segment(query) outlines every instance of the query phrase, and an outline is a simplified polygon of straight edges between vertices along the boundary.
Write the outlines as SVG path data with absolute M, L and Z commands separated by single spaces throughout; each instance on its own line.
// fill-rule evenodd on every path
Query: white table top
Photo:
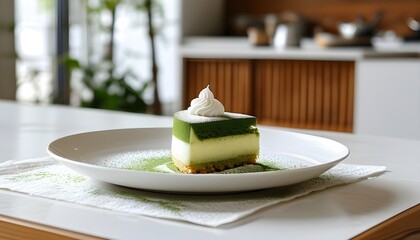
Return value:
M 146 239 L 185 239 L 185 237 L 197 236 L 201 239 L 253 239 L 257 236 L 263 239 L 278 239 L 280 236 L 285 239 L 325 239 L 347 239 L 357 235 L 420 202 L 420 159 L 418 152 L 420 141 L 315 131 L 300 131 L 334 139 L 348 146 L 351 152 L 350 157 L 344 162 L 357 164 L 386 165 L 389 171 L 379 177 L 327 190 L 264 209 L 240 221 L 217 228 L 203 227 L 187 223 L 117 213 L 110 211 L 15 193 L 5 190 L 0 190 L 0 215 L 12 217 L 91 235 L 116 239 Z M 46 156 L 45 150 L 48 143 L 55 139 L 66 135 L 88 131 L 118 128 L 163 127 L 171 126 L 172 118 L 126 113 L 53 106 L 28 106 L 0 100 L 0 162 L 12 159 L 22 159 Z

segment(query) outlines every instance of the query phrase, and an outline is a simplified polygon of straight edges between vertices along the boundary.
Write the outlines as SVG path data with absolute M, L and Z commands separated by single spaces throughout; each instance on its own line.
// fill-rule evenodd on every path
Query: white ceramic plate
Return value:
M 82 174 L 97 180 L 128 187 L 158 191 L 197 193 L 235 192 L 277 187 L 298 183 L 318 176 L 337 164 L 348 156 L 349 150 L 344 145 L 332 140 L 315 136 L 284 131 L 267 129 L 259 127 L 261 156 L 270 156 L 272 161 L 279 161 L 287 165 L 286 169 L 274 171 L 240 173 L 228 174 L 191 174 L 165 173 L 122 169 L 118 167 L 113 167 L 113 162 L 120 162 L 127 158 L 135 159 L 143 151 L 152 151 L 162 149 L 170 149 L 171 141 L 171 128 L 120 129 L 85 133 L 68 136 L 58 139 L 49 144 L 47 151 L 51 156 L 60 161 L 65 165 Z

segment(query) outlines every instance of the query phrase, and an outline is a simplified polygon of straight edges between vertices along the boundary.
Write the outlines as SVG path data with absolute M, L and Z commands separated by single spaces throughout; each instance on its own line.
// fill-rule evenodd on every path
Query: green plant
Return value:
M 153 24 L 153 18 L 154 8 L 157 8 L 162 15 L 162 9 L 158 3 L 157 5 L 155 0 L 145 0 L 143 3 L 138 5 L 138 9 L 142 9 L 146 10 L 147 14 L 148 24 L 148 29 L 150 46 L 152 55 L 152 81 L 154 85 L 154 90 L 153 113 L 156 114 L 161 114 L 161 104 L 159 98 L 157 83 L 158 83 L 158 68 L 156 60 L 156 56 L 155 41 L 156 30 Z
M 89 100 L 81 99 L 80 106 L 84 107 L 105 109 L 112 110 L 119 110 L 131 112 L 146 112 L 148 109 L 148 104 L 143 100 L 144 93 L 150 83 L 148 82 L 143 83 L 139 89 L 135 89 L 126 82 L 129 77 L 137 78 L 130 71 L 118 76 L 113 75 L 114 70 L 104 70 L 94 66 L 81 66 L 78 60 L 67 58 L 64 60 L 69 69 L 78 69 L 82 74 L 82 81 L 85 87 L 87 87 L 91 92 L 92 96 Z M 105 71 L 112 73 L 107 78 L 100 81 L 96 81 L 97 76 Z
M 157 114 L 161 114 L 161 105 L 159 98 L 157 85 L 158 79 L 158 68 L 156 60 L 155 38 L 156 32 L 153 22 L 153 14 L 157 7 L 162 14 L 160 7 L 155 0 L 102 0 L 95 7 L 88 6 L 88 14 L 92 15 L 99 14 L 106 12 L 110 15 L 110 25 L 103 27 L 109 36 L 109 40 L 106 44 L 106 50 L 100 62 L 93 63 L 89 60 L 87 64 L 83 64 L 76 59 L 67 57 L 63 60 L 70 70 L 76 70 L 82 75 L 81 79 L 83 84 L 91 93 L 91 98 L 81 100 L 80 105 L 84 107 L 98 108 L 136 112 L 144 112 L 148 111 Z M 152 66 L 151 70 L 153 78 L 149 81 L 144 81 L 135 88 L 129 84 L 130 80 L 135 80 L 139 81 L 139 77 L 135 75 L 132 71 L 128 70 L 123 73 L 117 73 L 114 61 L 114 50 L 115 24 L 117 16 L 117 9 L 120 4 L 128 4 L 139 12 L 143 12 L 147 14 L 147 24 Z M 144 99 L 146 89 L 152 85 L 154 89 L 153 105 L 150 107 Z

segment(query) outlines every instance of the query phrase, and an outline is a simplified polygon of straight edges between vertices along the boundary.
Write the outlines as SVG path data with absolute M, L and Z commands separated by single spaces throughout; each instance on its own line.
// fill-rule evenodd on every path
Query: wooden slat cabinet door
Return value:
M 252 60 L 218 59 L 184 59 L 184 97 L 183 104 L 185 110 L 190 104 L 191 100 L 197 97 L 200 91 L 208 85 L 215 96 L 218 99 L 225 105 L 225 111 L 249 114 L 253 114 L 253 110 L 252 105 L 253 101 L 252 76 Z
M 354 84 L 354 61 L 321 61 L 299 60 L 243 60 L 221 59 L 184 59 L 184 108 L 188 107 L 192 99 L 196 98 L 201 90 L 210 84 L 213 94 L 225 105 L 225 111 L 243 113 L 257 116 L 260 124 L 309 129 L 328 130 L 346 132 L 353 132 Z
M 347 132 L 352 132 L 353 126 L 354 76 L 354 62 L 348 61 L 319 61 L 297 60 L 255 60 L 253 78 L 255 89 L 254 96 L 255 102 L 254 109 L 254 113 L 258 118 L 260 124 L 264 124 L 296 128 L 328 130 Z

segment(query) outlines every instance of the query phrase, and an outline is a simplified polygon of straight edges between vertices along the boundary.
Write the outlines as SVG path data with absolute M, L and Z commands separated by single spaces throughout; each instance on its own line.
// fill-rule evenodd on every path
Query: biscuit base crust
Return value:
M 224 170 L 249 164 L 255 164 L 258 154 L 251 154 L 249 155 L 244 155 L 234 158 L 201 164 L 191 165 L 186 165 L 177 159 L 173 157 L 172 158 L 174 164 L 178 169 L 184 173 L 191 174 L 201 174 L 217 172 Z

